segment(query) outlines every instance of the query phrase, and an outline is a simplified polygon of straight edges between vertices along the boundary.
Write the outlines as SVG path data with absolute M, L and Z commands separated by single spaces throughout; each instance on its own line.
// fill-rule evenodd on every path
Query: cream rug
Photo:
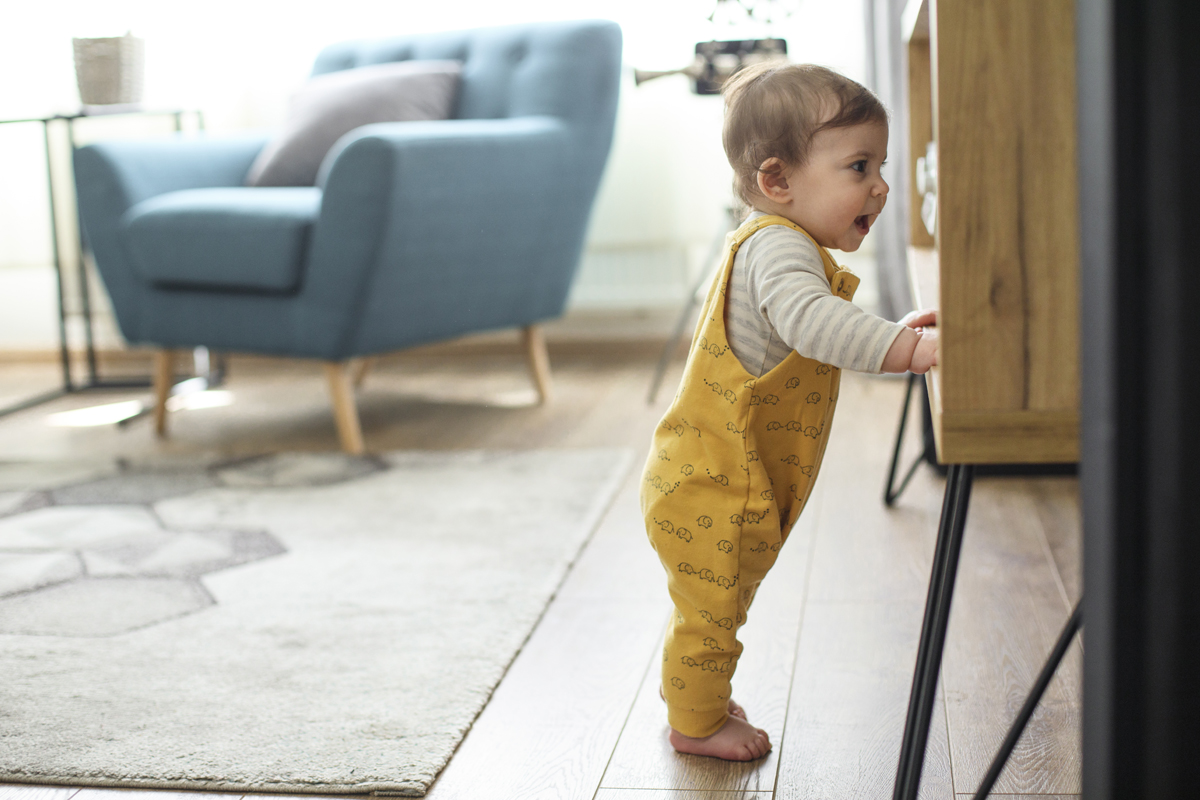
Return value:
M 397 453 L 363 460 L 336 455 L 282 455 L 235 464 L 69 465 L 0 464 L 0 782 L 261 792 L 423 795 L 451 755 L 532 629 L 607 506 L 631 463 L 631 453 L 615 450 L 552 450 L 527 452 Z

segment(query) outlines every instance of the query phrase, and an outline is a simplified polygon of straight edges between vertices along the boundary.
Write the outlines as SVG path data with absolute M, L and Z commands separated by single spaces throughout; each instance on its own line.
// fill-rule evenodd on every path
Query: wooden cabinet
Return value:
M 1079 387 L 1079 266 L 1074 5 L 1072 0 L 912 0 L 904 16 L 909 79 L 910 163 L 925 155 L 928 143 L 935 142 L 937 212 L 934 236 L 926 230 L 915 185 L 908 199 L 911 205 L 909 269 L 918 305 L 940 308 L 940 364 L 928 377 L 939 460 L 945 463 L 1048 463 L 1078 461 Z

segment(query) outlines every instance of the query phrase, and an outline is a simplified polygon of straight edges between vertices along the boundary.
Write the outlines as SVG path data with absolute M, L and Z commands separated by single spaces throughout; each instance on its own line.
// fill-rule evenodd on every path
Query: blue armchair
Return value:
M 316 188 L 248 188 L 242 182 L 267 138 L 186 136 L 150 141 L 118 141 L 88 145 L 75 152 L 75 170 L 82 226 L 126 341 L 155 345 L 156 430 L 164 435 L 174 352 L 198 346 L 227 351 L 316 359 L 325 362 L 341 444 L 350 453 L 364 450 L 350 376 L 354 360 L 475 331 L 521 326 L 542 401 L 549 393 L 548 364 L 538 323 L 561 315 L 580 258 L 587 222 L 611 142 L 617 99 L 622 34 L 615 23 L 593 21 L 538 24 L 337 44 L 325 49 L 314 62 L 313 75 L 405 59 L 454 59 L 464 63 L 456 109 L 449 120 L 368 125 L 351 132 L 328 155 Z

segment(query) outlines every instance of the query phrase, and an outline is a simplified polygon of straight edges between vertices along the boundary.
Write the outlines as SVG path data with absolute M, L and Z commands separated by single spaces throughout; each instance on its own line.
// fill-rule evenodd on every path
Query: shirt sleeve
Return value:
M 904 326 L 868 313 L 832 293 L 818 249 L 806 236 L 790 228 L 774 225 L 760 231 L 747 242 L 747 280 L 751 301 L 787 346 L 804 356 L 841 368 L 870 373 L 881 373 L 884 358 Z

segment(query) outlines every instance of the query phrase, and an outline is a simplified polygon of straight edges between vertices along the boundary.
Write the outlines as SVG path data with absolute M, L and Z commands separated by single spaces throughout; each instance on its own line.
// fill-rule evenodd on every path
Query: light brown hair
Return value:
M 860 84 L 825 67 L 769 61 L 748 66 L 734 74 L 722 89 L 726 106 L 723 130 L 723 143 L 730 164 L 734 170 L 734 193 L 748 206 L 761 195 L 756 181 L 761 165 L 770 158 L 778 158 L 790 170 L 806 163 L 813 138 L 819 131 L 868 123 L 888 124 L 888 112 L 872 92 Z

